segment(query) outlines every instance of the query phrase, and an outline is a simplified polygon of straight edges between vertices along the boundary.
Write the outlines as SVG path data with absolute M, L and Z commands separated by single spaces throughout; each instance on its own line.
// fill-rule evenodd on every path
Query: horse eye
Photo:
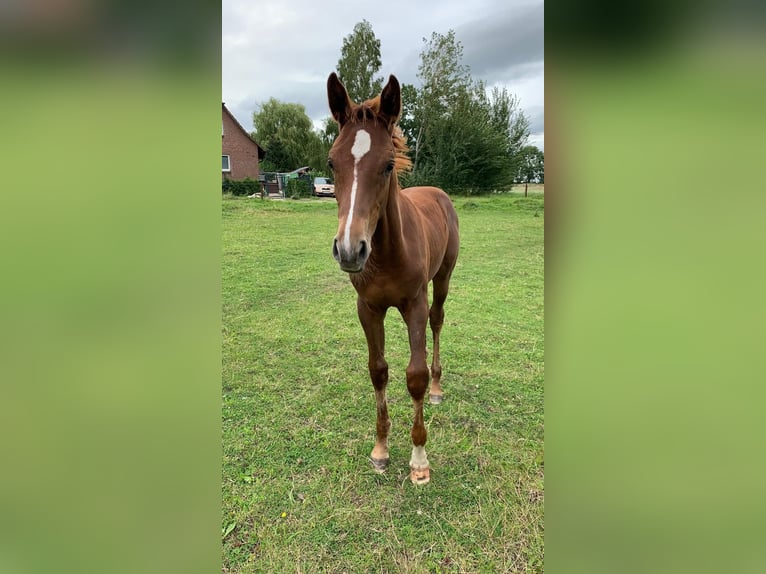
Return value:
M 390 174 L 393 170 L 395 166 L 395 165 L 393 160 L 386 165 L 385 172 L 386 174 Z
M 327 163 L 328 167 L 332 170 L 334 170 L 334 166 L 332 160 L 329 158 L 328 157 Z

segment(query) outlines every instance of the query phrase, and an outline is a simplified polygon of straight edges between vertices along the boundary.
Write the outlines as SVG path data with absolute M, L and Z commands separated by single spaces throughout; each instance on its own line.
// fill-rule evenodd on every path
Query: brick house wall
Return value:
M 265 152 L 250 136 L 226 107 L 222 103 L 222 155 L 229 155 L 229 172 L 222 171 L 222 179 L 241 180 L 248 178 L 257 181 L 259 173 L 259 160 L 265 156 Z

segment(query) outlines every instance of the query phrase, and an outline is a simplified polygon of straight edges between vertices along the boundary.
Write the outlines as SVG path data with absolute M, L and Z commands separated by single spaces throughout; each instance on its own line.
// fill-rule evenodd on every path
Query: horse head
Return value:
M 329 153 L 328 164 L 334 175 L 339 223 L 338 230 L 333 241 L 333 255 L 343 271 L 350 273 L 362 272 L 372 250 L 372 239 L 380 217 L 384 211 L 391 189 L 398 186 L 396 171 L 409 160 L 401 158 L 406 147 L 396 124 L 401 112 L 401 90 L 397 80 L 392 74 L 380 95 L 361 104 L 354 103 L 336 74 L 332 73 L 328 79 L 327 87 L 329 104 L 333 117 L 339 123 L 339 133 Z

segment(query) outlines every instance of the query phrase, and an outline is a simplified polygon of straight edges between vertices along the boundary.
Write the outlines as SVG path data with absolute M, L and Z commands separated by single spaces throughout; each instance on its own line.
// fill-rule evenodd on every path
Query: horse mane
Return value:
M 408 154 L 409 150 L 406 139 L 401 129 L 398 124 L 394 126 L 392 134 L 392 141 L 395 151 L 395 171 L 397 175 L 412 169 L 412 162 Z M 380 95 L 367 100 L 361 104 L 353 104 L 349 119 L 350 123 L 356 124 L 359 123 L 365 124 L 368 119 L 377 122 L 380 118 Z

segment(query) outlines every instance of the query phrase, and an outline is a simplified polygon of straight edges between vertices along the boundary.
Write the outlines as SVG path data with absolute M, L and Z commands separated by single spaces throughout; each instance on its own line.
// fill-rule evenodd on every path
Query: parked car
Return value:
M 315 196 L 320 196 L 335 197 L 334 188 L 334 184 L 332 184 L 328 178 L 322 177 L 314 177 L 313 192 Z

